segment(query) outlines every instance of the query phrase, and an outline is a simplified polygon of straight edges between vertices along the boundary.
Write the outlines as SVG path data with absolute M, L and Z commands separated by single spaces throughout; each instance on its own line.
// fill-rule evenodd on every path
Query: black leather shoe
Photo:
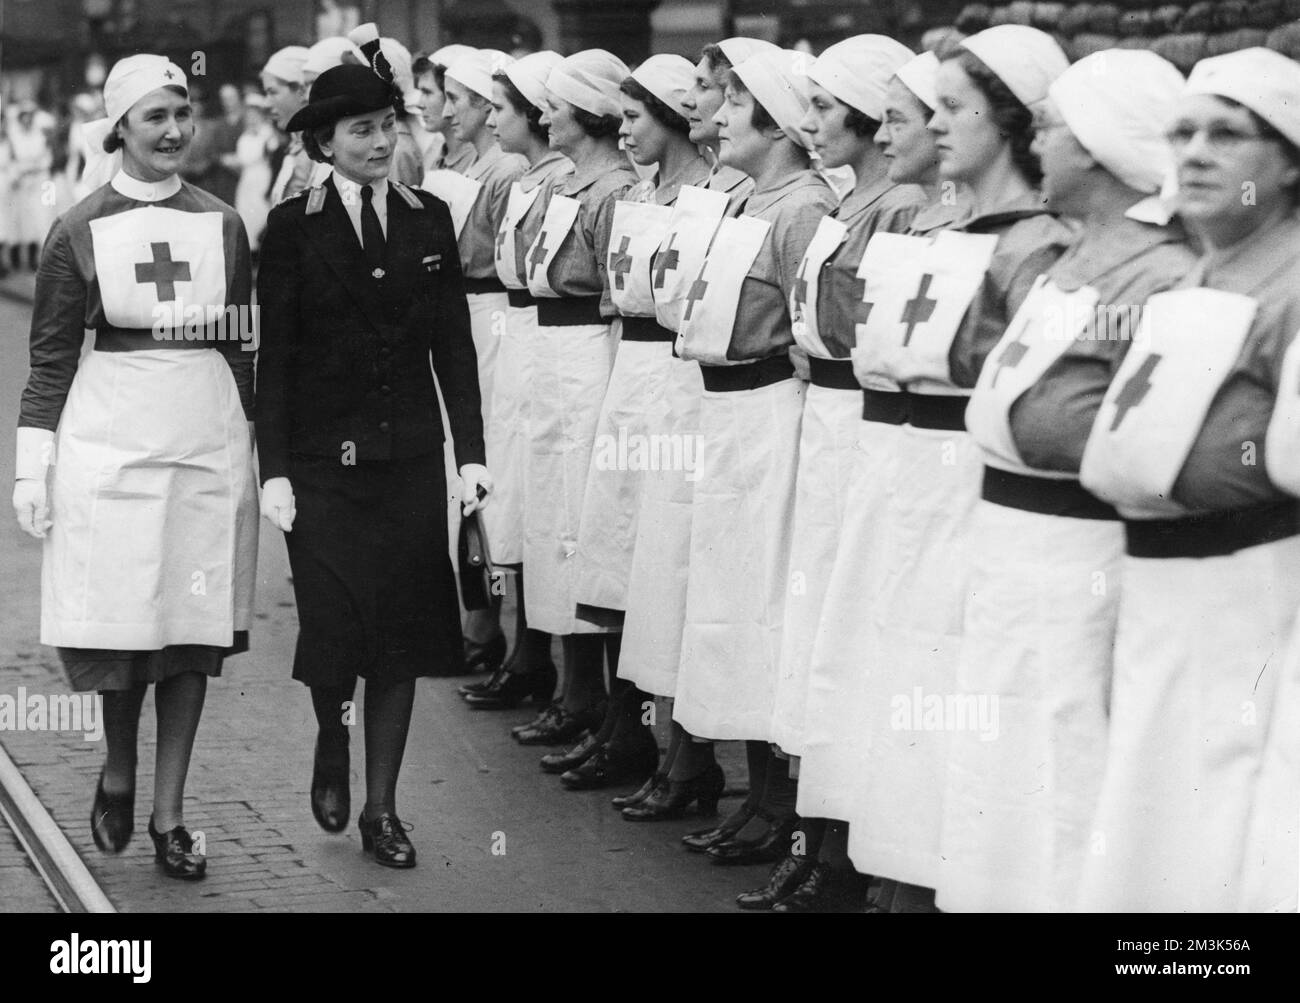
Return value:
M 790 913 L 817 913 L 861 911 L 869 878 L 849 870 L 835 871 L 829 864 L 818 862 L 812 870 L 808 872 L 803 881 L 791 894 L 773 906 L 773 912 Z
M 584 730 L 598 729 L 601 723 L 601 717 L 594 711 L 581 711 L 571 714 L 561 706 L 553 720 L 534 729 L 520 733 L 516 738 L 522 745 L 560 745 L 573 743 Z
M 492 673 L 488 677 L 465 683 L 460 685 L 457 690 L 462 697 L 466 697 L 472 694 L 480 694 L 494 687 L 499 686 L 510 671 L 511 664 L 508 659 Z
M 715 863 L 740 865 L 773 862 L 788 853 L 791 847 L 793 835 L 799 824 L 799 818 L 792 815 L 778 821 L 771 822 L 766 832 L 755 840 L 733 839 L 718 843 L 707 848 L 706 853 Z
M 417 854 L 405 834 L 408 828 L 395 814 L 387 812 L 381 813 L 372 821 L 367 819 L 363 810 L 358 819 L 358 826 L 361 836 L 363 851 L 373 854 L 375 861 L 384 866 L 403 869 L 415 867 Z
M 490 640 L 482 643 L 464 640 L 463 663 L 460 674 L 483 672 L 493 673 L 505 662 L 507 651 L 507 643 L 504 633 L 500 633 Z
M 123 795 L 108 795 L 103 788 L 103 776 L 102 771 L 95 792 L 92 808 L 92 837 L 96 845 L 103 853 L 119 853 L 129 842 L 133 832 L 134 791 Z
M 560 700 L 555 700 L 548 704 L 532 721 L 511 727 L 511 735 L 518 740 L 519 736 L 525 732 L 535 730 L 552 722 L 560 712 L 562 704 Z
M 156 861 L 162 865 L 164 872 L 167 876 L 183 880 L 198 880 L 204 878 L 206 871 L 206 858 L 202 855 L 193 852 L 193 839 L 184 826 L 178 826 L 165 833 L 159 833 L 156 829 L 151 815 L 148 826 L 148 831 L 154 845 Z
M 463 694 L 468 705 L 477 710 L 510 709 L 531 697 L 536 704 L 547 701 L 553 696 L 557 681 L 557 670 L 553 663 L 548 663 L 540 668 L 526 672 L 507 672 L 497 675 L 498 683 L 479 692 Z
M 321 739 L 318 734 L 315 752 L 310 795 L 312 815 L 323 830 L 330 833 L 337 833 L 345 830 L 350 814 L 350 764 L 347 744 L 338 749 L 323 752 Z
M 593 790 L 624 783 L 637 782 L 654 773 L 658 765 L 659 755 L 657 745 L 651 740 L 637 743 L 636 747 L 630 749 L 613 746 L 607 743 L 601 746 L 585 762 L 561 775 L 561 783 L 570 790 Z
M 601 744 L 599 732 L 583 732 L 576 744 L 562 751 L 549 753 L 543 756 L 539 763 L 545 773 L 562 774 L 579 766 L 593 756 Z
M 761 809 L 752 806 L 747 800 L 721 823 L 717 826 L 693 831 L 682 838 L 682 843 L 693 852 L 704 852 L 710 847 L 733 839 L 753 817 L 758 816 L 771 821 L 771 817 Z
M 656 791 L 639 804 L 622 809 L 622 817 L 629 821 L 655 821 L 679 818 L 685 815 L 691 804 L 697 801 L 700 813 L 706 815 L 716 814 L 718 801 L 725 786 L 725 777 L 720 767 L 714 762 L 702 773 L 687 781 L 668 781 L 667 785 Z
M 788 853 L 778 861 L 772 869 L 765 885 L 739 895 L 736 900 L 739 907 L 748 910 L 770 910 L 803 887 L 811 873 L 821 865 L 805 856 Z
M 661 787 L 666 787 L 668 782 L 667 774 L 660 772 L 656 772 L 633 794 L 616 796 L 611 799 L 611 803 L 614 808 L 619 809 L 639 804 L 646 800 L 653 792 Z

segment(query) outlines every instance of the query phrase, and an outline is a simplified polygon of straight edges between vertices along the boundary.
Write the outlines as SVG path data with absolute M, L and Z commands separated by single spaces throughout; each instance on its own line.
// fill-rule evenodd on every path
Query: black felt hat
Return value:
M 325 70 L 311 85 L 309 102 L 298 110 L 287 123 L 286 132 L 299 132 L 333 124 L 344 118 L 376 111 L 390 107 L 400 108 L 402 99 L 393 84 L 381 78 L 371 67 L 353 64 L 345 64 Z

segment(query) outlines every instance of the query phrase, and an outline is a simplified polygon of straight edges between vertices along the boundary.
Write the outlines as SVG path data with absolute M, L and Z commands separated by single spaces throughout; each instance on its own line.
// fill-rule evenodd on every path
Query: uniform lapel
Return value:
M 356 234 L 331 176 L 325 182 L 326 197 L 323 209 L 319 214 L 300 216 L 302 224 L 312 238 L 311 246 L 325 261 L 354 300 L 369 322 L 378 330 L 383 326 L 383 307 L 380 286 L 372 277 Z M 390 228 L 392 222 L 390 197 Z

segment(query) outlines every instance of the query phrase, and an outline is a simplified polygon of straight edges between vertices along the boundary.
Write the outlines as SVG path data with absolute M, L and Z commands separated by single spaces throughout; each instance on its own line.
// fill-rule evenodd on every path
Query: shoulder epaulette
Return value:
M 326 189 L 322 184 L 309 189 L 309 194 L 305 214 L 309 215 L 321 212 L 324 206 L 326 195 Z
M 419 197 L 404 184 L 396 181 L 390 181 L 390 184 L 394 189 L 412 209 L 424 209 L 423 204 Z

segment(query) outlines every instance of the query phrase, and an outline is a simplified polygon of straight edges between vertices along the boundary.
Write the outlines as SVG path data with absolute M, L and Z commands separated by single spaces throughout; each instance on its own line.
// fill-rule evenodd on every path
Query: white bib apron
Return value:
M 713 365 L 735 365 L 727 356 L 743 284 L 764 243 L 771 226 L 768 220 L 744 216 L 724 219 L 719 226 L 712 248 L 687 292 L 676 348 L 679 357 Z
M 457 239 L 460 235 L 483 186 L 481 182 L 467 177 L 459 172 L 447 169 L 440 169 L 426 172 L 420 187 L 439 198 L 448 205 Z
M 679 331 L 688 293 L 703 264 L 715 231 L 726 212 L 729 201 L 727 194 L 693 186 L 682 186 L 672 210 L 667 234 L 663 237 L 655 259 L 653 290 L 656 317 L 661 325 L 673 331 Z

